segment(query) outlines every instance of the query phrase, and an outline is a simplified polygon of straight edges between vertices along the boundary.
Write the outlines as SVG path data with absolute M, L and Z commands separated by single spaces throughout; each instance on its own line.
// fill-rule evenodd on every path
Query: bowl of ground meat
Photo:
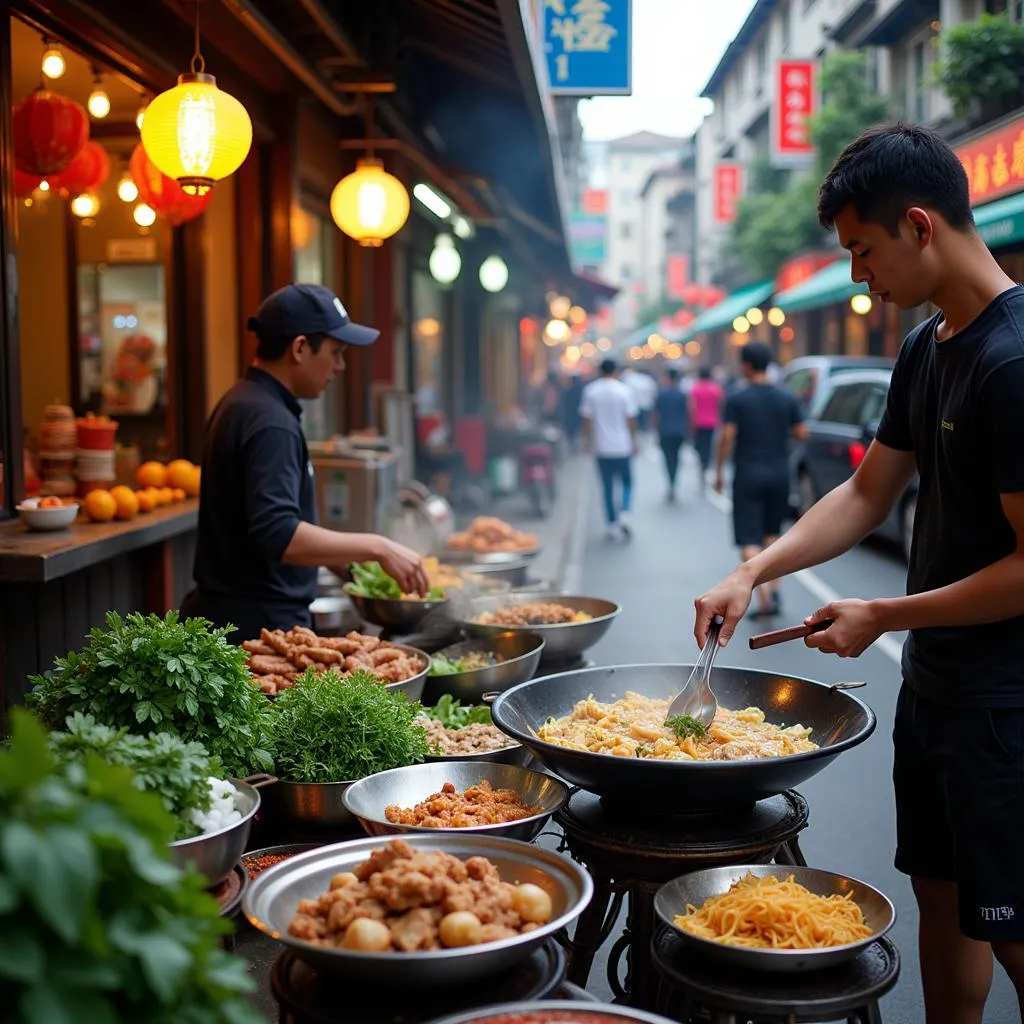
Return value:
M 420 763 L 375 774 L 352 784 L 343 795 L 345 806 L 369 835 L 380 835 L 433 832 L 454 830 L 502 836 L 528 842 L 540 832 L 551 815 L 561 809 L 568 799 L 568 787 L 550 775 L 513 765 L 483 762 Z
M 431 752 L 425 759 L 426 763 L 448 763 L 461 761 L 484 762 L 523 765 L 530 759 L 529 750 L 519 742 L 509 737 L 492 724 L 476 723 L 457 728 L 447 727 L 434 719 L 422 717 L 415 723 L 424 729 Z
M 505 632 L 525 632 L 540 636 L 546 642 L 542 657 L 545 661 L 560 661 L 578 657 L 604 637 L 621 608 L 616 603 L 598 598 L 541 592 L 516 592 L 505 595 L 479 597 L 471 602 L 468 616 L 459 624 L 469 637 L 489 636 Z
M 317 972 L 365 987 L 395 985 L 436 988 L 486 978 L 518 965 L 553 935 L 573 923 L 590 901 L 594 886 L 587 871 L 567 857 L 541 847 L 496 836 L 454 832 L 434 832 L 386 840 L 376 836 L 321 848 L 290 858 L 263 871 L 251 883 L 242 901 L 243 912 L 255 928 L 282 944 Z M 380 1000 L 385 1000 L 388 988 L 379 988 Z

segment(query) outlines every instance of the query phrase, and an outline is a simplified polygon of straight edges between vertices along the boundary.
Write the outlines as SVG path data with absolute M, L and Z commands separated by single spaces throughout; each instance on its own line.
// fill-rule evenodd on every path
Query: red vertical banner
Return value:
M 689 257 L 684 254 L 675 254 L 668 257 L 666 268 L 666 292 L 669 298 L 681 300 L 683 291 L 689 282 Z
M 817 62 L 812 60 L 781 60 L 776 63 L 775 85 L 772 109 L 772 153 L 775 160 L 781 162 L 805 160 L 813 155 L 814 151 L 808 120 L 818 109 Z
M 735 219 L 738 201 L 742 194 L 742 167 L 737 162 L 717 163 L 714 168 L 713 191 L 713 201 L 714 221 L 718 224 L 730 223 Z

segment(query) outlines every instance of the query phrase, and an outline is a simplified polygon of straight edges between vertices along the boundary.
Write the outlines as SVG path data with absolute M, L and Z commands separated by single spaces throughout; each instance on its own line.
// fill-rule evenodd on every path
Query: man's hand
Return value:
M 732 637 L 739 622 L 749 607 L 753 588 L 752 578 L 742 565 L 731 575 L 695 601 L 696 614 L 694 633 L 698 646 L 702 647 L 706 641 L 710 624 L 715 616 L 719 616 L 724 620 L 719 635 L 719 643 L 723 648 Z
M 886 631 L 881 620 L 876 602 L 853 599 L 846 599 L 834 602 L 818 610 L 803 621 L 808 626 L 824 620 L 833 620 L 833 625 L 824 631 L 812 634 L 804 639 L 805 645 L 825 653 L 836 654 L 841 657 L 858 657 Z
M 714 489 L 718 494 L 723 494 L 725 489 L 725 483 L 723 471 L 718 471 L 715 476 Z
M 385 571 L 396 580 L 404 593 L 411 594 L 425 595 L 430 588 L 429 580 L 420 555 L 412 550 L 387 538 L 381 538 L 382 545 L 377 559 Z

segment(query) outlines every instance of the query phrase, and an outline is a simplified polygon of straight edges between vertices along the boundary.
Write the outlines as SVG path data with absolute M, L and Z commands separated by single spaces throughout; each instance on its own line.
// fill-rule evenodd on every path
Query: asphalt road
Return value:
M 570 575 L 583 593 L 618 601 L 624 609 L 611 631 L 590 654 L 598 665 L 668 662 L 692 663 L 698 653 L 692 635 L 694 598 L 728 573 L 736 563 L 727 504 L 715 495 L 699 495 L 696 466 L 688 460 L 679 486 L 680 502 L 667 505 L 659 452 L 647 448 L 636 461 L 635 536 L 629 543 L 604 540 L 597 486 L 587 488 L 581 523 L 585 523 Z M 891 771 L 891 734 L 896 697 L 900 681 L 898 659 L 902 636 L 888 636 L 857 660 L 837 659 L 792 643 L 752 653 L 746 645 L 747 636 L 773 626 L 744 621 L 730 646 L 720 654 L 718 664 L 775 671 L 829 682 L 865 680 L 867 687 L 856 692 L 875 710 L 879 726 L 862 746 L 846 753 L 800 789 L 810 806 L 810 825 L 800 838 L 807 863 L 859 877 L 886 892 L 896 905 L 898 917 L 892 935 L 902 956 L 903 971 L 896 989 L 881 1003 L 886 1024 L 915 1024 L 924 1018 L 916 951 L 916 912 L 908 880 L 892 867 L 895 837 Z M 782 583 L 783 613 L 776 626 L 791 625 L 834 597 L 896 596 L 904 592 L 905 568 L 898 550 L 871 541 L 818 569 Z M 985 1024 L 1006 1024 L 1019 1019 L 1013 989 L 999 967 L 986 1011 Z M 597 963 L 588 988 L 604 996 L 603 963 Z

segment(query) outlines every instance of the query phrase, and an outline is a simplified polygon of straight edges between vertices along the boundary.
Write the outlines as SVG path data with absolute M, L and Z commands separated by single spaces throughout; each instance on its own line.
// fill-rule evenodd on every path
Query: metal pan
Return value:
M 502 632 L 491 636 L 476 638 L 446 647 L 438 652 L 453 659 L 477 652 L 492 653 L 504 659 L 497 664 L 449 675 L 427 675 L 423 691 L 423 704 L 434 705 L 442 695 L 449 694 L 464 704 L 479 704 L 485 693 L 502 691 L 532 678 L 546 646 L 544 638 L 530 632 Z
M 467 616 L 459 624 L 468 636 L 491 636 L 506 632 L 536 634 L 545 640 L 544 658 L 553 661 L 566 660 L 577 657 L 601 640 L 620 611 L 620 606 L 604 599 L 539 591 L 516 591 L 511 594 L 498 597 L 482 597 L 471 601 Z M 508 607 L 531 603 L 551 603 L 563 605 L 591 616 L 587 621 L 572 623 L 515 627 L 504 625 L 485 625 L 474 621 L 479 615 Z
M 521 559 L 529 560 L 538 556 L 543 549 L 541 545 L 526 549 L 485 551 L 477 551 L 472 549 L 452 548 L 446 548 L 441 556 L 443 561 L 464 565 L 468 564 L 487 565 L 511 563 Z
M 893 904 L 884 894 L 867 883 L 823 870 L 807 867 L 756 864 L 713 868 L 689 873 L 664 885 L 655 895 L 655 912 L 694 951 L 735 968 L 781 973 L 795 973 L 832 967 L 850 960 L 888 932 L 895 922 L 896 913 Z M 865 922 L 873 933 L 868 937 L 846 945 L 811 949 L 780 949 L 745 947 L 725 944 L 702 938 L 676 926 L 674 917 L 686 914 L 687 904 L 700 908 L 708 898 L 726 893 L 733 883 L 749 873 L 759 877 L 774 876 L 781 879 L 792 875 L 797 883 L 820 896 L 852 894 L 852 899 L 861 909 Z
M 865 741 L 877 724 L 874 713 L 866 704 L 840 689 L 806 679 L 737 668 L 716 668 L 713 683 L 720 704 L 732 710 L 756 705 L 765 712 L 767 721 L 780 725 L 804 724 L 812 729 L 811 739 L 820 745 L 818 750 L 790 756 L 748 761 L 671 761 L 629 758 L 569 749 L 539 740 L 535 732 L 550 718 L 568 716 L 577 702 L 591 695 L 600 702 L 614 702 L 631 690 L 648 697 L 669 699 L 679 692 L 693 665 L 635 665 L 579 670 L 527 682 L 499 695 L 492 706 L 492 718 L 501 730 L 530 748 L 536 758 L 559 776 L 587 790 L 634 807 L 644 805 L 668 813 L 748 804 L 796 787 L 831 763 L 839 754 Z
M 374 624 L 398 634 L 408 634 L 432 613 L 439 612 L 449 603 L 447 597 L 441 600 L 401 599 L 380 599 L 368 598 L 353 594 L 351 590 L 351 584 L 346 584 L 345 591 L 357 611 L 364 621 Z

